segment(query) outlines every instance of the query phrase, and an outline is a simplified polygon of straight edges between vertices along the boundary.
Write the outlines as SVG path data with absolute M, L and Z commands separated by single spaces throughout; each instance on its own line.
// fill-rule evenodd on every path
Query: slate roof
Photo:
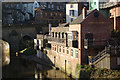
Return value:
M 61 24 L 57 27 L 68 27 L 69 25 L 69 23 L 63 23 L 65 24 Z
M 97 9 L 93 10 L 87 11 L 87 14 L 85 19 L 83 19 L 83 14 L 82 14 L 72 21 L 70 24 L 79 24 L 83 22 L 88 16 L 96 10 Z

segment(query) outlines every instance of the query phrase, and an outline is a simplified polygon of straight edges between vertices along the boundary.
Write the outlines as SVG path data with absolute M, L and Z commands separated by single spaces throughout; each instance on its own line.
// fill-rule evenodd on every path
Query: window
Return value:
M 60 5 L 60 2 L 58 2 L 58 5 Z
M 78 50 L 76 50 L 76 58 L 78 58 Z
M 70 5 L 70 8 L 73 8 L 73 5 Z
M 53 48 L 54 51 L 54 44 L 52 48 Z
M 52 32 L 52 37 L 54 37 L 54 32 Z
M 62 32 L 62 38 L 64 38 L 64 32 Z
M 61 16 L 62 16 L 61 12 L 60 15 Z
M 50 8 L 50 5 L 48 5 L 48 8 Z
M 70 16 L 74 16 L 74 10 L 70 10 Z
M 56 44 L 54 48 L 55 50 L 56 52 Z
M 71 56 L 73 56 L 73 49 L 71 49 Z
M 60 37 L 60 31 L 59 33 L 59 39 Z
M 54 8 L 54 5 L 52 3 L 52 8 Z
M 65 52 L 64 49 L 65 50 L 63 46 L 63 53 Z
M 40 14 L 42 17 L 42 12 Z
M 61 45 L 59 48 L 59 52 L 61 52 Z
M 53 15 L 51 12 L 51 17 Z
M 71 23 L 73 20 L 73 18 L 71 18 Z
M 67 47 L 67 54 L 69 54 L 69 49 Z
M 96 5 L 96 2 L 94 2 L 94 5 Z
M 88 46 L 92 46 L 93 44 L 93 34 L 91 33 L 86 33 L 85 36 L 86 41 L 87 40 L 84 44 L 84 45 Z
M 44 14 L 47 16 L 47 13 Z
M 117 57 L 117 65 L 120 65 L 120 57 Z
M 59 10 L 59 6 L 57 6 L 58 11 Z
M 55 36 L 57 39 L 57 33 L 56 31 Z
M 60 6 L 60 9 L 62 9 L 62 6 Z
M 56 15 L 57 17 L 57 12 Z

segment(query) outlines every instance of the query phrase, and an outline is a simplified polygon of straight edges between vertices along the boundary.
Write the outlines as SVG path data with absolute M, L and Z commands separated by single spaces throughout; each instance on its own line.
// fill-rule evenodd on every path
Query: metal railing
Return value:
M 106 3 L 100 4 L 100 6 L 98 6 L 102 9 L 107 8 L 114 6 L 118 4 L 118 2 L 108 2 Z
M 106 47 L 104 50 L 100 52 L 94 57 L 93 58 L 93 64 L 95 62 L 106 54 L 107 54 L 107 52 Z
M 107 46 L 109 47 L 105 47 L 105 49 L 100 52 L 95 56 L 90 59 L 90 63 L 91 61 L 94 65 L 97 61 L 98 63 L 100 59 L 101 61 L 101 58 L 107 54 L 114 55 L 120 55 L 119 52 L 120 54 L 120 46 L 115 47 L 117 46 Z
M 54 38 L 48 38 L 48 41 L 57 42 L 61 43 L 65 43 L 66 41 L 66 39 Z

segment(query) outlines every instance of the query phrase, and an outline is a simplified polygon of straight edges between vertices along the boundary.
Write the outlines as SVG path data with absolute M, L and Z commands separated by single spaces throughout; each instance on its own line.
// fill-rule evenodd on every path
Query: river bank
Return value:
M 66 79 L 71 80 L 69 76 L 68 76 L 60 70 L 56 70 L 55 68 L 49 66 L 52 66 L 48 64 L 50 63 L 47 63 L 40 59 L 39 60 L 40 61 L 35 61 L 33 60 L 37 60 L 39 59 L 38 58 L 35 57 L 35 54 L 33 58 L 33 55 L 29 56 L 22 56 L 12 57 L 12 62 L 8 65 L 3 67 L 2 70 L 3 70 L 2 77 L 3 75 L 2 79 L 3 78 L 2 80 L 7 80 L 11 79 L 14 80 L 18 79 L 16 80 L 20 79 L 31 80 L 36 80 L 41 79 L 45 80 L 48 79 L 46 80 L 50 79 L 49 80 L 61 78 L 62 80 L 63 78 Z

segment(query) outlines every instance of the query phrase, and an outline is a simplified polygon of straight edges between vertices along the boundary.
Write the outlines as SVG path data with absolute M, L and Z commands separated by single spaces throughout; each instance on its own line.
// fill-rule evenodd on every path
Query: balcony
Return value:
M 63 43 L 63 45 L 66 41 L 66 39 L 54 38 L 48 38 L 48 42 L 51 42 L 49 43 L 54 42 Z

